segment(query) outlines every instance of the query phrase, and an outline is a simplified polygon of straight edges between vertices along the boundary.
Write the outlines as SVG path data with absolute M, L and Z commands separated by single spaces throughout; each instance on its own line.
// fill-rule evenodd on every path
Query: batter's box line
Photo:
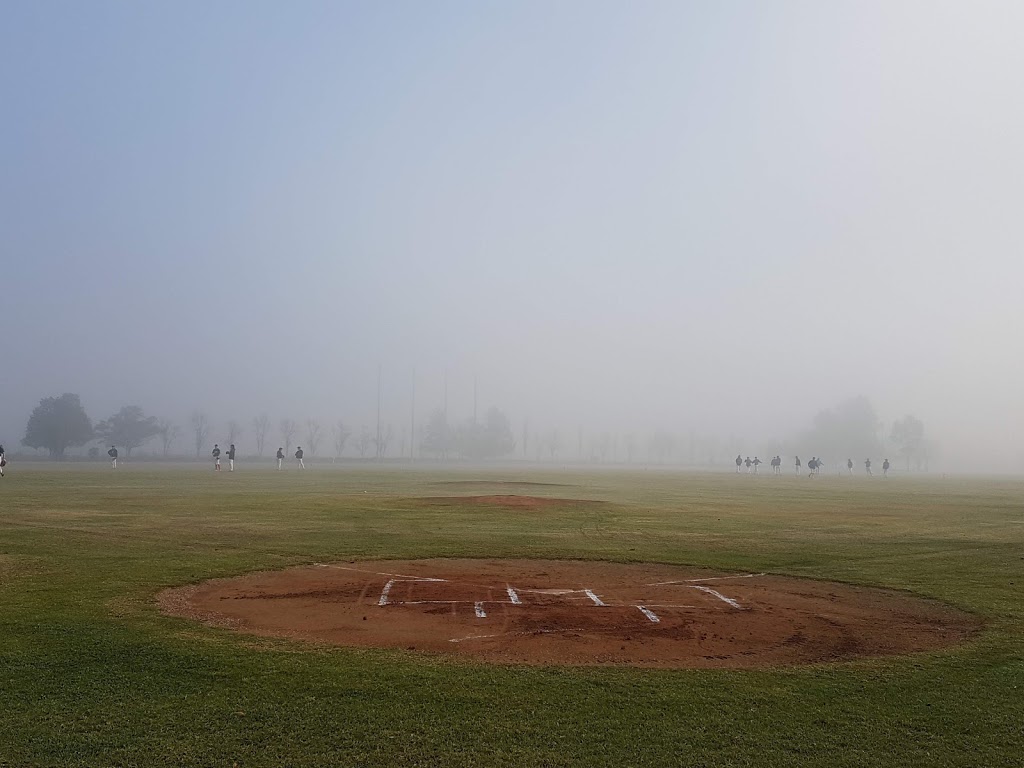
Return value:
M 711 581 L 745 578 L 754 578 L 768 575 L 763 571 L 762 573 L 754 573 L 733 575 L 729 576 L 713 577 L 667 581 L 646 584 L 645 586 L 664 586 L 681 584 L 686 585 Z
M 421 578 L 412 577 L 408 578 L 395 578 L 388 581 L 384 586 L 377 605 L 382 607 L 389 604 L 388 596 L 395 583 L 424 582 L 444 582 L 444 579 L 428 578 Z

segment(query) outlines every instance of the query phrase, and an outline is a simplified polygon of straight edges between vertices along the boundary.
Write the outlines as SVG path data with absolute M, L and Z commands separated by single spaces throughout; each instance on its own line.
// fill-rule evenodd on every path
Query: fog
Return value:
M 76 392 L 94 422 L 129 404 L 181 425 L 176 451 L 189 453 L 189 415 L 203 410 L 213 423 L 211 443 L 231 418 L 248 427 L 240 446 L 250 445 L 254 415 L 376 428 L 379 386 L 382 419 L 399 433 L 446 403 L 453 423 L 496 406 L 508 415 L 515 438 L 560 430 L 563 459 L 578 458 L 578 437 L 615 434 L 621 461 L 626 434 L 672 433 L 679 447 L 695 439 L 716 441 L 718 458 L 796 446 L 820 412 L 860 396 L 871 401 L 883 434 L 908 413 L 922 420 L 934 451 L 929 470 L 1020 472 L 1016 436 L 1023 424 L 1024 104 L 1021 98 L 1023 4 L 1015 2 L 784 2 L 258 3 L 5 3 L 0 12 L 0 443 L 17 450 L 30 413 L 43 397 Z

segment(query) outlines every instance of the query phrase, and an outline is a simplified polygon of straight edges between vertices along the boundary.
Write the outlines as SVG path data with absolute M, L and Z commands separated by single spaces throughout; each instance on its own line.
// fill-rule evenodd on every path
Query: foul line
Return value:
M 709 581 L 742 578 L 753 578 L 767 575 L 766 573 L 746 574 L 717 577 L 711 577 L 695 579 L 691 579 L 668 581 L 654 583 L 650 583 L 644 586 L 659 586 L 679 584 L 689 584 Z
M 659 623 L 660 619 L 655 613 L 651 611 L 645 606 L 637 605 L 636 607 L 653 623 Z
M 588 630 L 580 628 L 568 628 L 564 629 L 542 629 L 526 631 L 501 633 L 482 635 L 472 635 L 459 638 L 452 638 L 447 641 L 451 643 L 457 643 L 469 640 L 482 639 L 487 639 L 506 636 L 514 636 L 544 634 L 554 634 L 574 632 L 584 632 Z
M 696 589 L 710 594 L 737 609 L 745 610 L 741 604 L 734 600 L 723 595 L 719 592 L 709 587 L 697 585 L 691 585 L 690 588 Z
M 516 591 L 509 585 L 506 589 L 509 599 L 512 604 L 519 605 L 522 603 Z
M 594 592 L 589 589 L 584 590 L 584 592 L 587 596 L 589 598 L 593 601 L 596 606 L 606 607 L 606 605 Z

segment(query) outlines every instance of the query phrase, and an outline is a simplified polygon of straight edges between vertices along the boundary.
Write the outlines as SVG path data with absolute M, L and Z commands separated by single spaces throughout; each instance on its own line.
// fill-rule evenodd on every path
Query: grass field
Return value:
M 0 763 L 5 766 L 371 766 L 1024 766 L 1024 482 L 1019 480 L 737 476 L 732 474 L 353 468 L 276 472 L 243 464 L 239 472 L 215 475 L 204 465 L 51 466 L 13 465 L 0 487 Z M 572 558 L 673 563 L 798 575 L 903 589 L 948 602 L 986 618 L 986 630 L 969 644 L 941 652 L 800 668 L 724 671 L 501 667 L 395 651 L 318 648 L 246 636 L 162 616 L 153 599 L 162 587 L 252 571 L 332 559 L 448 557 Z M 603 505 L 564 504 L 519 510 L 420 502 L 419 497 L 507 493 L 603 500 Z M 563 485 L 518 487 L 509 480 Z

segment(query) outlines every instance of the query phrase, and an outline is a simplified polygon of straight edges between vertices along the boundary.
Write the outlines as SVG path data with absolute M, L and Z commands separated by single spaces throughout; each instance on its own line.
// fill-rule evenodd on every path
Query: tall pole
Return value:
M 377 391 L 377 413 L 376 436 L 376 457 L 379 462 L 382 456 L 381 445 L 381 440 L 382 436 L 381 427 L 381 391 L 382 365 L 378 364 Z
M 411 415 L 410 418 L 410 463 L 414 462 L 415 430 L 415 417 L 416 395 L 416 370 L 413 366 L 412 377 Z
M 473 415 L 473 424 L 475 428 L 477 421 L 477 393 L 478 389 L 477 384 L 477 376 L 474 376 Z
M 448 435 L 448 384 L 447 369 L 445 369 L 444 376 L 444 431 L 442 451 L 442 460 L 446 462 L 447 460 L 447 452 L 449 436 Z

